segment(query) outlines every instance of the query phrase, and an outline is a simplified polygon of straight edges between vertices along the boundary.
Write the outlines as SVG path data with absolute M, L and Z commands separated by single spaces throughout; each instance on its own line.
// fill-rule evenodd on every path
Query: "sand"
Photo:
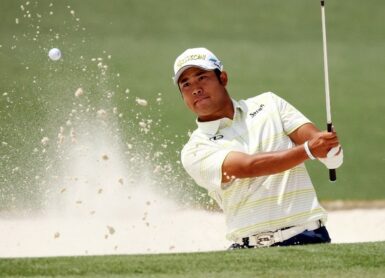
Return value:
M 126 215 L 112 216 L 105 215 L 99 217 L 95 214 L 89 216 L 75 217 L 60 217 L 38 216 L 28 218 L 0 217 L 0 257 L 30 257 L 116 254 L 136 254 L 190 252 L 224 250 L 231 244 L 225 238 L 225 227 L 223 214 L 196 210 L 181 210 L 174 207 L 162 208 L 160 212 L 158 207 L 154 205 L 154 208 L 139 212 L 136 217 L 131 213 Z M 357 210 L 333 211 L 329 213 L 329 219 L 327 224 L 333 243 L 347 243 L 377 241 L 385 241 L 385 209 L 355 209 Z

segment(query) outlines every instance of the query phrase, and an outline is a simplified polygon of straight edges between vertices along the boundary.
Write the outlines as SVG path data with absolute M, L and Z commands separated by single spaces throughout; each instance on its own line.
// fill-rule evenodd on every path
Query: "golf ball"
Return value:
M 49 52 L 48 55 L 51 60 L 56 61 L 60 59 L 61 57 L 61 53 L 60 49 L 56 48 L 52 48 Z

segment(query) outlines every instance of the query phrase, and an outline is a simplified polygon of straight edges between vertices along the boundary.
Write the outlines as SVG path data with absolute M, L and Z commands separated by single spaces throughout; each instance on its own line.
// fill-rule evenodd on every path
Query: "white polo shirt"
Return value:
M 228 153 L 232 151 L 237 151 L 249 154 L 286 150 L 295 146 L 288 135 L 304 124 L 310 122 L 306 117 L 287 102 L 273 93 L 268 92 L 249 99 L 237 102 L 233 100 L 235 114 L 233 119 L 224 118 L 209 122 L 197 122 L 198 126 L 183 149 L 181 155 L 182 163 L 185 169 L 198 185 L 207 189 L 210 196 L 216 200 L 224 212 L 228 231 L 227 238 L 234 241 L 262 232 L 271 231 L 286 227 L 303 224 L 321 219 L 325 223 L 327 215 L 325 210 L 320 206 L 313 186 L 307 171 L 303 163 L 289 170 L 274 175 L 252 178 L 236 179 L 226 184 L 221 184 L 222 174 L 221 170 L 223 162 Z

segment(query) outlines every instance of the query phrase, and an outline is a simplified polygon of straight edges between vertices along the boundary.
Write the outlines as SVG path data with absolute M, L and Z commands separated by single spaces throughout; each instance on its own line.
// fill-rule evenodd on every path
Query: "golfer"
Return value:
M 245 100 L 237 101 L 231 98 L 226 88 L 228 83 L 228 75 L 223 69 L 221 61 L 211 52 L 205 48 L 194 48 L 185 50 L 176 60 L 174 66 L 174 82 L 178 87 L 186 105 L 197 117 L 197 128 L 193 133 L 181 153 L 182 165 L 198 185 L 208 190 L 208 194 L 219 204 L 225 214 L 227 229 L 227 238 L 233 242 L 229 249 L 321 243 L 327 243 L 331 241 L 325 225 L 327 214 L 320 204 L 304 163 L 308 159 L 321 161 L 328 169 L 336 169 L 343 163 L 343 154 L 336 132 L 321 131 L 302 114 L 283 99 L 271 92 L 263 93 Z

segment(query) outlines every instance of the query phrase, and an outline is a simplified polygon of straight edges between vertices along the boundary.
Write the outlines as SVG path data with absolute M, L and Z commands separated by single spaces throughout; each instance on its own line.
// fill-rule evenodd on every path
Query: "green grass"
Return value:
M 176 162 L 179 158 L 178 152 L 186 141 L 188 130 L 195 129 L 194 116 L 187 111 L 171 81 L 173 60 L 187 47 L 205 46 L 212 50 L 222 59 L 229 74 L 229 91 L 235 99 L 249 97 L 265 91 L 273 91 L 285 98 L 302 111 L 320 127 L 325 128 L 325 118 L 320 12 L 319 1 L 246 0 L 239 3 L 231 0 L 193 1 L 182 0 L 78 1 L 33 1 L 27 6 L 24 1 L 2 0 L 0 14 L 0 141 L 9 143 L 0 147 L 0 207 L 16 207 L 26 205 L 34 195 L 37 199 L 46 188 L 39 189 L 43 180 L 48 179 L 46 169 L 54 164 L 52 156 L 33 153 L 33 149 L 40 146 L 41 136 L 48 134 L 54 137 L 72 106 L 72 94 L 81 85 L 89 92 L 89 102 L 95 106 L 106 104 L 101 92 L 108 90 L 116 90 L 116 95 L 105 106 L 116 107 L 125 114 L 118 122 L 123 140 L 131 138 L 133 133 L 138 134 L 137 143 L 147 141 L 143 148 L 157 150 L 165 139 L 173 142 L 165 152 L 165 161 L 171 162 L 178 179 L 173 182 L 183 193 L 186 189 L 192 195 L 202 192 Z M 385 38 L 383 34 L 385 1 L 327 1 L 326 8 L 333 120 L 345 150 L 345 164 L 337 171 L 338 183 L 330 184 L 327 179 L 327 170 L 315 162 L 309 162 L 308 167 L 321 200 L 348 199 L 359 200 L 384 199 L 385 195 L 383 188 L 385 160 L 384 100 L 385 82 L 383 78 Z M 162 124 L 148 137 L 132 129 L 135 125 L 133 101 L 136 97 L 147 98 L 154 109 L 141 113 L 144 117 L 161 118 Z M 102 80 L 97 80 L 98 74 L 95 63 L 89 61 L 93 57 L 103 57 L 109 67 L 109 74 Z M 63 61 L 51 63 L 46 57 L 48 49 L 56 45 L 63 50 Z M 158 93 L 162 93 L 163 104 L 156 108 L 154 104 Z M 130 99 L 125 99 L 124 88 L 130 88 Z M 88 66 L 89 71 L 81 72 L 82 66 Z M 33 38 L 38 29 L 40 33 L 35 42 Z M 33 17 L 24 17 L 28 9 Z M 69 14 L 73 8 L 76 16 Z M 56 150 L 47 150 L 51 155 Z M 19 172 L 12 172 L 18 166 Z M 37 182 L 35 176 L 42 176 Z M 105 59 L 110 54 L 112 59 Z
M 149 255 L 112 256 L 40 258 L 0 259 L 0 269 L 1 277 L 131 277 L 252 277 L 383 277 L 385 270 L 385 242 L 377 242 L 375 243 L 347 244 L 319 245 L 278 248 L 200 253 L 192 253 Z

